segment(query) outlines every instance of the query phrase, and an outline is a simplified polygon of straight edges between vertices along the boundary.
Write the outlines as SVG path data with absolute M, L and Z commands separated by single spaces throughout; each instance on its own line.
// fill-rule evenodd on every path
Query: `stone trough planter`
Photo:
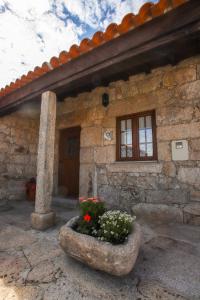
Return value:
M 79 233 L 72 229 L 76 222 L 79 217 L 76 217 L 71 219 L 68 223 L 61 228 L 59 236 L 60 245 L 65 252 L 70 256 L 84 263 L 97 270 L 101 270 L 113 275 L 122 276 L 128 274 L 132 269 L 134 265 L 137 258 L 141 241 L 141 230 L 139 224 L 135 222 L 134 225 L 133 231 L 128 237 L 127 241 L 123 244 L 117 245 L 113 245 L 107 242 L 103 242 L 91 236 Z

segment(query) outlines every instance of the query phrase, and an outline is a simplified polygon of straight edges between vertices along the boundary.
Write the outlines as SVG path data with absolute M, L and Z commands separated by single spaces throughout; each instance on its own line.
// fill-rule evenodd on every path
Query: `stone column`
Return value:
M 46 229 L 50 227 L 54 224 L 55 220 L 55 213 L 51 209 L 52 196 L 53 188 L 53 180 L 54 158 L 55 131 L 56 117 L 56 96 L 53 92 L 47 91 L 42 94 L 41 110 L 40 119 L 39 142 L 38 148 L 37 169 L 37 184 L 36 191 L 35 212 L 31 214 L 31 219 L 32 227 L 36 229 L 42 230 Z

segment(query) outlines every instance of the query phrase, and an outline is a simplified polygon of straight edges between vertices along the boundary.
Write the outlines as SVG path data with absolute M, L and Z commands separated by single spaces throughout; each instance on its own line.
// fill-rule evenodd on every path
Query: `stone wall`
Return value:
M 198 217 L 193 220 L 190 213 L 198 214 L 200 201 L 200 56 L 181 61 L 176 67 L 168 66 L 153 70 L 149 75 L 141 74 L 130 77 L 128 81 L 120 81 L 112 83 L 106 88 L 97 88 L 90 93 L 84 93 L 75 98 L 67 98 L 64 103 L 60 104 L 58 111 L 59 115 L 57 129 L 81 125 L 81 140 L 80 195 L 84 196 L 93 193 L 97 189 L 100 196 L 105 199 L 108 205 L 148 215 L 155 218 L 163 217 L 171 220 L 197 222 Z M 154 162 L 116 162 L 116 137 L 116 117 L 122 115 L 150 110 L 156 110 L 158 161 Z M 172 161 L 171 146 L 171 140 L 187 139 L 189 146 L 189 161 Z M 105 109 L 101 104 L 101 96 L 104 92 L 108 92 L 110 97 L 110 105 Z M 113 131 L 113 141 L 105 141 L 103 135 L 105 130 Z
M 39 122 L 35 120 L 31 120 L 30 118 L 22 116 L 15 112 L 14 114 L 0 118 L 0 200 L 21 200 L 25 198 L 25 182 L 32 177 L 36 177 L 36 164 L 37 152 L 38 134 L 38 130 Z

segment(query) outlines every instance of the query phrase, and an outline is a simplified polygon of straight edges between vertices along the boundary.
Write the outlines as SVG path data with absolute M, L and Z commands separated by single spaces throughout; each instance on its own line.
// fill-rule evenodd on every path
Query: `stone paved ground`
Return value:
M 155 299 L 171 300 L 176 299 L 180 300 L 187 299 L 200 299 L 200 228 L 184 225 L 163 225 L 142 223 L 143 235 L 143 244 L 135 268 L 129 275 L 122 278 L 118 278 L 90 269 L 82 264 L 67 257 L 59 247 L 57 238 L 60 226 L 77 212 L 69 209 L 56 207 L 57 213 L 59 217 L 57 226 L 45 232 L 38 232 L 30 228 L 29 216 L 34 207 L 29 203 L 12 203 L 11 209 L 0 213 L 0 300 L 61 300 L 68 299 L 73 300 L 86 299 L 90 300 L 105 299 L 113 300 L 128 299 L 132 300 Z

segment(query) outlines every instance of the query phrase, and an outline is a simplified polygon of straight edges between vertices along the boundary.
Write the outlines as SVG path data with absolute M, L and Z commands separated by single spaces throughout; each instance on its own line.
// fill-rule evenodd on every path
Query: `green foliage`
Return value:
M 81 216 L 88 214 L 92 217 L 93 220 L 97 220 L 99 216 L 103 215 L 103 214 L 105 211 L 105 207 L 104 202 L 99 201 L 95 200 L 89 200 L 94 198 L 89 198 L 88 200 L 84 201 L 83 200 L 80 204 Z
M 113 244 L 119 244 L 124 242 L 127 237 L 131 232 L 133 227 L 133 221 L 134 221 L 136 217 L 133 217 L 125 212 L 122 212 L 118 210 L 114 211 L 109 211 L 105 212 L 102 216 L 99 217 L 99 222 L 98 239 L 109 242 Z
M 104 203 L 100 201 L 96 198 L 90 198 L 86 200 L 84 199 L 80 202 L 80 206 L 81 214 L 76 226 L 75 230 L 81 233 L 91 235 L 95 235 L 95 232 L 97 232 L 99 225 L 98 220 L 99 222 L 99 218 L 105 211 L 105 207 Z
M 123 243 L 131 232 L 133 227 L 133 223 L 135 218 L 125 212 L 122 212 L 118 210 L 114 211 L 106 211 L 105 207 L 104 202 L 102 202 L 97 198 L 90 198 L 86 199 L 82 198 L 80 200 L 80 209 L 81 213 L 76 225 L 74 228 L 77 232 L 93 236 L 103 241 L 109 242 L 113 244 L 118 244 Z

